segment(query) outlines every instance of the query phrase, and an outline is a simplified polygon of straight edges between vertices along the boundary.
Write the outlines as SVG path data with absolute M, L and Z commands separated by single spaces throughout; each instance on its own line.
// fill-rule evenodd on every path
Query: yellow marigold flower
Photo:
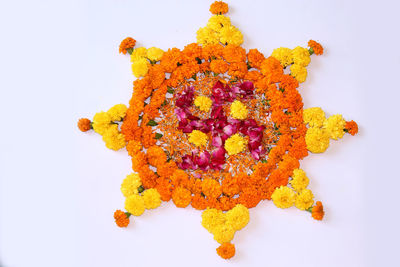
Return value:
M 304 171 L 305 170 L 300 169 L 296 169 L 294 170 L 293 171 L 292 179 L 290 182 L 291 185 L 295 191 L 299 192 L 307 187 L 309 183 L 309 180 Z
M 303 114 L 303 119 L 305 123 L 306 124 L 307 124 L 311 127 L 322 127 L 326 119 L 324 111 L 319 107 L 314 107 L 310 108 L 304 109 Z
M 288 48 L 282 47 L 274 49 L 271 55 L 273 57 L 280 61 L 281 65 L 285 67 L 293 63 L 293 59 L 292 50 Z
M 135 216 L 139 216 L 143 214 L 145 210 L 145 208 L 144 199 L 139 195 L 132 195 L 128 197 L 127 197 L 125 201 L 125 209 L 130 213 Z
M 205 96 L 199 96 L 195 98 L 194 102 L 195 106 L 196 106 L 202 111 L 208 112 L 210 109 L 212 105 L 212 100 L 209 98 Z
M 296 196 L 295 192 L 290 188 L 286 186 L 280 186 L 279 188 L 275 189 L 271 197 L 273 201 L 273 202 L 278 208 L 282 208 L 282 209 L 291 207 L 294 204 Z
M 145 208 L 148 209 L 154 209 L 160 206 L 161 204 L 161 197 L 159 193 L 156 189 L 152 188 L 144 191 L 142 195 L 144 202 Z
M 207 144 L 208 136 L 204 133 L 198 130 L 193 130 L 189 135 L 189 139 L 188 139 L 190 143 L 192 143 L 198 147 L 204 146 Z
M 248 223 L 250 219 L 249 211 L 245 206 L 241 204 L 237 204 L 235 207 L 230 210 L 225 214 L 226 218 L 226 223 L 231 225 L 235 231 L 239 230 L 245 227 Z
M 313 153 L 321 153 L 325 151 L 329 146 L 329 134 L 327 130 L 321 128 L 311 127 L 307 129 L 307 132 L 305 138 L 306 143 L 307 147 L 308 150 Z
M 237 133 L 228 138 L 225 142 L 225 144 L 224 146 L 228 154 L 228 155 L 232 155 L 237 154 L 245 150 L 247 144 L 247 140 L 241 136 Z
M 147 58 L 151 60 L 152 61 L 159 61 L 162 57 L 164 53 L 165 52 L 161 49 L 156 47 L 152 47 L 147 50 Z
M 127 110 L 127 106 L 123 104 L 117 104 L 110 108 L 107 112 L 110 117 L 112 121 L 120 121 L 125 117 Z
M 223 27 L 227 27 L 231 25 L 231 23 L 230 18 L 223 15 L 215 15 L 209 18 L 211 19 L 208 20 L 207 27 L 208 27 L 213 30 L 219 32 Z
M 340 114 L 336 114 L 338 115 L 333 115 L 328 118 L 324 123 L 323 127 L 328 131 L 330 138 L 337 140 L 343 137 L 343 136 L 345 132 L 344 131 L 346 122 Z
M 304 67 L 298 64 L 292 64 L 290 68 L 291 73 L 290 74 L 297 79 L 299 83 L 303 83 L 306 79 L 307 75 L 307 69 Z
M 246 106 L 241 102 L 237 100 L 236 100 L 231 104 L 230 109 L 230 114 L 234 119 L 238 119 L 242 120 L 246 119 L 248 115 L 248 111 Z
M 307 189 L 304 189 L 298 194 L 295 201 L 295 205 L 298 209 L 303 210 L 305 210 L 309 208 L 313 205 L 314 201 L 314 199 L 313 201 L 314 196 L 311 190 Z
M 230 25 L 225 27 L 225 26 L 220 29 L 220 42 L 224 44 L 228 44 L 241 45 L 243 42 L 243 34 L 234 26 Z
M 137 60 L 132 63 L 132 71 L 135 76 L 136 77 L 138 78 L 146 75 L 149 69 L 148 67 L 149 63 L 147 59 L 143 58 L 142 58 L 138 60 Z
M 233 239 L 235 232 L 234 228 L 231 225 L 227 224 L 220 224 L 215 227 L 214 234 L 214 238 L 218 243 L 222 244 L 228 242 L 229 242 Z
M 100 135 L 104 134 L 111 125 L 111 118 L 109 114 L 105 112 L 99 112 L 94 115 L 93 120 L 92 126 L 95 132 L 99 133 Z
M 131 62 L 133 62 L 137 61 L 141 59 L 144 59 L 147 55 L 147 49 L 144 47 L 140 47 L 135 49 L 134 49 L 131 55 Z
M 128 197 L 132 195 L 138 194 L 138 187 L 142 186 L 141 185 L 141 180 L 139 174 L 135 173 L 133 173 L 128 175 L 127 175 L 125 179 L 123 181 L 121 185 L 121 190 L 122 194 L 126 197 Z
M 106 131 L 103 135 L 103 141 L 104 141 L 107 148 L 114 150 L 118 150 L 126 146 L 126 142 L 125 138 L 123 134 L 119 132 L 117 124 L 112 124 Z
M 226 219 L 224 213 L 220 210 L 207 208 L 207 209 L 203 211 L 202 215 L 202 219 L 201 223 L 204 228 L 206 228 L 209 232 L 214 234 L 215 232 L 216 227 L 225 223 Z
M 310 60 L 310 55 L 308 49 L 298 46 L 292 50 L 293 61 L 295 65 L 296 64 L 305 67 L 310 63 L 311 59 Z
M 200 28 L 197 32 L 197 43 L 204 45 L 211 44 L 218 44 L 219 42 L 219 35 L 215 31 L 208 27 L 203 27 L 205 28 Z

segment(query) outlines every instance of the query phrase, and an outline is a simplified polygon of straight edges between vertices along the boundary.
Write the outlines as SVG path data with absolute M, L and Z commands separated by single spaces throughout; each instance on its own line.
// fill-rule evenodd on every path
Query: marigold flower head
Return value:
M 280 186 L 279 188 L 275 189 L 271 197 L 273 201 L 273 202 L 278 208 L 282 208 L 283 209 L 291 207 L 294 203 L 296 198 L 296 195 L 292 189 L 286 186 Z
M 121 53 L 126 54 L 128 49 L 132 49 L 135 45 L 136 44 L 136 40 L 130 37 L 126 37 L 121 43 L 119 47 L 119 53 Z
M 303 113 L 303 117 L 304 123 L 308 124 L 311 127 L 322 127 L 326 119 L 325 114 L 325 112 L 319 107 L 314 107 L 310 108 L 304 109 Z
M 222 244 L 228 242 L 229 242 L 233 239 L 235 232 L 234 228 L 229 224 L 225 224 L 220 224 L 215 227 L 214 232 L 214 238 L 218 243 Z
M 120 210 L 116 210 L 114 213 L 114 218 L 117 225 L 117 226 L 122 227 L 126 227 L 128 226 L 130 221 L 129 218 L 126 213 Z
M 295 205 L 298 209 L 303 210 L 305 210 L 312 206 L 314 202 L 313 197 L 314 199 L 314 196 L 311 190 L 307 189 L 303 189 L 297 196 L 295 201 Z
M 217 253 L 220 257 L 224 259 L 228 259 L 232 258 L 235 254 L 235 248 L 234 244 L 230 243 L 224 243 L 216 249 Z
M 109 115 L 111 120 L 114 121 L 120 121 L 125 117 L 127 110 L 127 109 L 126 105 L 122 104 L 117 104 L 110 108 L 107 112 Z
M 313 52 L 317 55 L 322 55 L 323 53 L 323 49 L 322 45 L 317 42 L 313 40 L 310 40 L 308 43 L 308 45 L 311 49 L 312 47 Z
M 309 183 L 309 180 L 304 171 L 305 170 L 299 169 L 295 169 L 294 171 L 293 169 L 292 179 L 290 182 L 291 185 L 296 192 L 300 192 L 301 191 L 307 187 Z
M 210 17 L 209 21 L 208 19 L 207 27 L 217 32 L 221 32 L 220 31 L 223 27 L 227 27 L 231 25 L 231 23 L 230 18 L 223 15 L 215 15 L 211 17 Z
M 209 98 L 205 96 L 199 96 L 195 98 L 194 102 L 195 106 L 197 106 L 201 111 L 208 112 L 210 109 L 212 105 L 212 100 Z
M 311 62 L 309 51 L 305 48 L 298 46 L 292 50 L 292 52 L 293 60 L 294 64 L 305 67 Z
M 243 42 L 243 35 L 235 26 L 231 25 L 223 27 L 222 27 L 219 32 L 220 34 L 220 42 L 224 44 L 226 44 L 241 45 Z
M 288 48 L 282 47 L 274 49 L 271 55 L 273 57 L 280 61 L 281 65 L 284 67 L 285 67 L 293 63 L 293 59 L 292 50 Z
M 353 135 L 353 136 L 358 133 L 358 126 L 356 122 L 352 120 L 353 121 L 346 121 L 345 128 L 349 134 Z
M 148 209 L 154 209 L 160 206 L 161 204 L 161 197 L 159 193 L 156 189 L 152 188 L 145 190 L 142 195 L 144 202 L 145 208 Z
M 235 207 L 228 211 L 225 215 L 226 219 L 226 223 L 231 225 L 236 231 L 240 230 L 245 227 L 248 223 L 250 219 L 249 211 L 245 206 L 241 204 L 237 204 Z
M 152 47 L 147 50 L 147 58 L 151 60 L 152 61 L 159 61 L 162 57 L 164 53 L 165 52 L 161 49 L 156 47 Z
M 222 193 L 222 189 L 220 184 L 219 182 L 215 180 L 210 178 L 207 178 L 202 181 L 202 192 L 208 197 L 214 198 L 218 198 Z
M 77 123 L 79 129 L 81 130 L 79 131 L 85 132 L 90 130 L 91 128 L 92 130 L 91 121 L 89 119 L 85 118 L 81 118 L 80 120 L 79 118 L 78 125 Z
M 226 61 L 219 59 L 215 60 L 212 60 L 210 64 L 211 71 L 213 71 L 215 73 L 224 73 L 229 70 L 229 65 Z
M 226 222 L 225 214 L 220 210 L 207 208 L 207 209 L 203 211 L 202 215 L 202 219 L 201 223 L 203 227 L 207 229 L 210 233 L 214 234 L 216 226 L 223 224 Z
M 126 197 L 128 197 L 132 195 L 138 194 L 138 187 L 142 186 L 141 185 L 141 180 L 139 174 L 135 173 L 133 173 L 128 175 L 127 175 L 125 179 L 123 181 L 121 185 L 121 190 L 122 194 Z
M 198 130 L 193 130 L 189 135 L 189 139 L 187 140 L 192 143 L 198 147 L 204 146 L 207 144 L 208 136 L 204 133 Z
M 209 27 L 202 27 L 204 28 L 199 28 L 199 30 L 197 32 L 197 42 L 204 45 L 217 44 L 219 43 L 219 34 L 215 31 L 213 30 Z
M 172 195 L 172 199 L 174 203 L 177 207 L 184 208 L 188 206 L 190 204 L 191 200 L 191 192 L 188 190 L 182 187 L 178 187 L 173 191 Z
M 215 1 L 215 2 L 211 4 L 210 8 L 210 12 L 213 14 L 218 15 L 225 14 L 229 11 L 228 4 L 227 4 L 222 1 Z
M 319 201 L 317 201 L 315 206 L 313 206 L 312 211 L 312 217 L 316 220 L 322 220 L 324 216 L 324 212 L 322 203 Z
M 337 140 L 341 138 L 342 138 L 345 133 L 345 130 L 344 132 L 346 122 L 340 114 L 336 114 L 338 115 L 333 115 L 328 118 L 324 123 L 323 127 L 326 129 L 329 134 L 330 138 Z
M 306 80 L 307 76 L 307 69 L 303 66 L 299 64 L 294 64 L 290 66 L 291 75 L 296 78 L 299 83 L 303 83 Z
M 329 134 L 327 130 L 320 128 L 314 127 L 310 127 L 309 129 L 308 127 L 306 134 L 305 139 L 307 146 L 307 148 L 310 152 L 315 153 L 321 153 L 325 151 L 329 146 Z
M 231 104 L 230 109 L 230 114 L 234 119 L 238 119 L 243 120 L 247 118 L 248 114 L 248 110 L 246 106 L 241 102 L 237 100 L 236 100 Z
M 94 115 L 93 120 L 92 126 L 95 132 L 100 133 L 98 134 L 103 135 L 106 131 L 111 125 L 111 118 L 108 113 L 104 112 L 99 112 Z
M 135 49 L 134 49 L 131 55 L 131 62 L 134 62 L 144 58 L 147 57 L 147 49 L 144 47 L 140 47 Z
M 149 69 L 149 63 L 147 59 L 143 58 L 137 60 L 132 63 L 132 71 L 136 78 L 142 77 L 146 75 Z
M 130 213 L 135 216 L 139 216 L 143 214 L 145 210 L 144 198 L 139 195 L 132 195 L 128 197 L 127 197 L 125 201 L 125 209 Z
M 228 155 L 234 155 L 239 153 L 245 150 L 247 144 L 247 140 L 240 135 L 241 134 L 236 133 L 227 139 L 224 146 L 226 151 L 227 151 Z
M 124 135 L 119 132 L 117 124 L 113 124 L 109 126 L 109 128 L 104 132 L 103 137 L 103 141 L 104 141 L 107 148 L 111 149 L 116 151 L 126 146 L 126 141 Z

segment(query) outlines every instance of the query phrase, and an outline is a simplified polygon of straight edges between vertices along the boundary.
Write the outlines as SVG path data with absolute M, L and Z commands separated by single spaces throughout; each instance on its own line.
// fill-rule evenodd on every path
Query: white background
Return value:
M 2 120 L 0 135 L 0 267 L 173 266 L 397 266 L 398 243 L 399 129 L 398 109 L 400 53 L 398 1 L 296 1 L 229 1 L 231 21 L 245 34 L 244 48 L 258 48 L 267 56 L 277 47 L 305 46 L 310 38 L 319 41 L 325 46 L 324 56 L 314 57 L 308 69 L 309 77 L 300 89 L 306 107 L 321 106 L 329 115 L 340 113 L 347 119 L 357 121 L 360 127 L 359 136 L 346 135 L 341 141 L 332 141 L 329 149 L 322 155 L 311 155 L 301 162 L 311 180 L 310 187 L 318 200 L 323 201 L 326 211 L 325 221 L 317 222 L 306 213 L 292 208 L 282 211 L 266 200 L 250 211 L 251 219 L 249 225 L 235 235 L 236 255 L 231 261 L 220 260 L 215 251 L 218 245 L 200 223 L 200 212 L 191 208 L 179 209 L 168 203 L 133 220 L 127 230 L 116 227 L 113 220 L 113 210 L 123 208 L 123 197 L 119 190 L 121 181 L 131 170 L 130 158 L 125 150 L 117 152 L 106 149 L 100 137 L 93 133 L 80 133 L 75 124 L 80 117 L 92 117 L 95 112 L 107 109 L 117 103 L 128 103 L 133 89 L 129 58 L 118 54 L 118 46 L 123 37 L 132 36 L 137 40 L 137 46 L 168 48 L 194 42 L 197 29 L 204 26 L 211 15 L 208 10 L 212 1 L 178 0 L 143 1 L 116 0 L 112 1 L 89 0 L 37 1 L 0 1 L 0 112 Z

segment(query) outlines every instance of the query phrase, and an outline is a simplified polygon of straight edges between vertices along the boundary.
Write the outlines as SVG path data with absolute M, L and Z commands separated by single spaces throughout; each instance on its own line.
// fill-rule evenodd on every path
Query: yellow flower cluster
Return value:
M 273 50 L 271 56 L 275 58 L 280 61 L 281 65 L 284 67 L 291 65 L 290 69 L 291 75 L 297 79 L 301 83 L 305 81 L 307 76 L 307 72 L 306 67 L 311 61 L 310 57 L 310 53 L 308 49 L 298 46 L 296 48 L 292 49 L 281 47 Z
M 295 169 L 294 171 L 293 169 L 292 179 L 290 182 L 290 183 L 292 187 L 295 191 L 299 192 L 307 187 L 309 183 L 309 180 L 304 171 L 305 170 L 299 169 Z
M 127 175 L 125 179 L 123 181 L 121 185 L 121 191 L 125 197 L 128 197 L 132 195 L 136 195 L 139 194 L 138 189 L 142 184 L 141 181 L 139 174 L 135 173 L 134 173 Z
M 303 189 L 297 194 L 290 188 L 286 186 L 281 186 L 275 190 L 272 195 L 272 199 L 274 204 L 279 208 L 283 209 L 293 207 L 293 203 L 297 208 L 301 210 L 305 210 L 309 208 L 313 205 L 314 201 L 314 196 L 311 190 L 307 189 Z
M 304 110 L 303 115 L 304 124 L 308 124 L 309 128 L 308 129 L 305 137 L 307 149 L 313 153 L 321 153 L 325 151 L 329 146 L 330 138 L 336 140 L 343 137 L 346 122 L 340 114 L 330 116 L 327 120 L 324 111 L 318 107 L 312 107 Z
M 343 136 L 345 132 L 344 131 L 346 122 L 340 114 L 336 114 L 338 115 L 334 115 L 330 116 L 325 122 L 324 121 L 323 128 L 325 128 L 329 134 L 330 138 L 337 140 L 343 137 Z
M 198 130 L 193 130 L 189 135 L 189 139 L 187 140 L 191 143 L 192 143 L 198 147 L 204 146 L 206 145 L 208 140 L 208 136 L 204 133 Z
M 240 45 L 243 43 L 243 36 L 241 32 L 237 28 L 231 24 L 230 18 L 223 15 L 213 15 L 209 20 L 206 27 L 200 28 L 197 32 L 197 43 L 205 45 L 208 44 L 216 44 L 221 43 L 225 45 L 229 44 Z
M 227 139 L 224 146 L 226 151 L 227 151 L 228 155 L 234 155 L 239 153 L 245 150 L 247 143 L 248 143 L 247 140 L 237 133 Z
M 250 219 L 249 211 L 243 204 L 238 204 L 233 208 L 224 214 L 221 210 L 213 209 L 206 209 L 202 214 L 202 224 L 210 233 L 214 235 L 214 239 L 221 244 L 231 241 L 234 237 L 235 232 L 245 227 L 248 223 Z
M 210 109 L 212 105 L 212 100 L 209 98 L 205 96 L 199 96 L 195 98 L 194 102 L 195 106 L 197 106 L 201 111 L 208 112 Z
M 141 195 L 138 193 L 132 194 L 127 197 L 126 196 L 125 205 L 125 209 L 130 213 L 135 216 L 139 216 L 143 214 L 146 209 L 154 209 L 160 206 L 161 204 L 161 197 L 159 193 L 156 189 L 152 188 L 144 191 Z
M 99 112 L 94 115 L 93 120 L 93 124 L 92 124 L 94 131 L 98 133 L 102 136 L 107 148 L 115 150 L 118 150 L 125 147 L 126 143 L 124 135 L 118 130 L 118 124 L 114 121 L 120 121 L 124 118 L 126 114 L 127 108 L 124 104 L 117 104 L 111 108 L 106 112 Z
M 160 60 L 165 52 L 161 49 L 156 47 L 152 47 L 148 49 L 144 47 L 140 47 L 133 50 L 131 55 L 132 69 L 133 74 L 138 78 L 138 77 L 142 77 L 146 75 L 149 69 L 149 63 L 153 64 Z
M 248 110 L 246 106 L 241 102 L 237 100 L 236 100 L 231 104 L 230 109 L 230 114 L 234 119 L 238 119 L 243 120 L 247 118 L 248 114 Z
M 303 117 L 304 123 L 309 125 L 311 127 L 322 127 L 326 119 L 325 114 L 325 112 L 319 107 L 314 107 L 310 108 L 304 109 L 303 113 Z
M 290 188 L 286 186 L 280 186 L 279 188 L 275 189 L 271 197 L 273 201 L 274 204 L 279 208 L 285 209 L 290 207 L 294 204 L 296 196 L 295 192 Z

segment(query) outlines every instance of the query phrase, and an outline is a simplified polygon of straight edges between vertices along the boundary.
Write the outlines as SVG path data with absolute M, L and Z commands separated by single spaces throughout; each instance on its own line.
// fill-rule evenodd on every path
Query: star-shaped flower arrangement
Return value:
M 117 210 L 114 214 L 116 224 L 123 228 L 129 224 L 131 216 L 140 216 L 147 209 L 155 209 L 164 201 L 171 201 L 179 208 L 191 206 L 198 210 L 203 210 L 201 222 L 220 245 L 216 252 L 225 260 L 235 255 L 235 247 L 231 242 L 236 232 L 246 226 L 250 218 L 248 209 L 255 207 L 261 200 L 271 200 L 279 209 L 293 206 L 310 213 L 315 220 L 323 220 L 324 213 L 321 201 L 314 202 L 313 192 L 307 188 L 309 180 L 298 162 L 310 153 L 322 153 L 328 148 L 330 140 L 342 138 L 345 133 L 355 135 L 359 129 L 354 121 L 347 121 L 340 115 L 326 117 L 324 111 L 318 107 L 303 109 L 302 97 L 298 91 L 299 84 L 305 81 L 311 54 L 323 55 L 323 47 L 312 39 L 306 47 L 276 48 L 268 58 L 256 49 L 246 50 L 240 46 L 243 42 L 243 36 L 224 14 L 228 13 L 228 4 L 218 1 L 211 5 L 210 10 L 213 15 L 205 26 L 197 31 L 197 43 L 188 44 L 183 50 L 175 48 L 164 51 L 158 48 L 135 47 L 136 40 L 129 37 L 122 41 L 119 51 L 124 54 L 130 54 L 133 74 L 137 77 L 128 107 L 122 104 L 115 105 L 106 112 L 96 113 L 92 120 L 80 119 L 77 126 L 83 131 L 93 130 L 101 135 L 107 147 L 114 150 L 126 148 L 132 159 L 133 172 L 122 181 L 121 190 L 125 198 L 125 211 Z

